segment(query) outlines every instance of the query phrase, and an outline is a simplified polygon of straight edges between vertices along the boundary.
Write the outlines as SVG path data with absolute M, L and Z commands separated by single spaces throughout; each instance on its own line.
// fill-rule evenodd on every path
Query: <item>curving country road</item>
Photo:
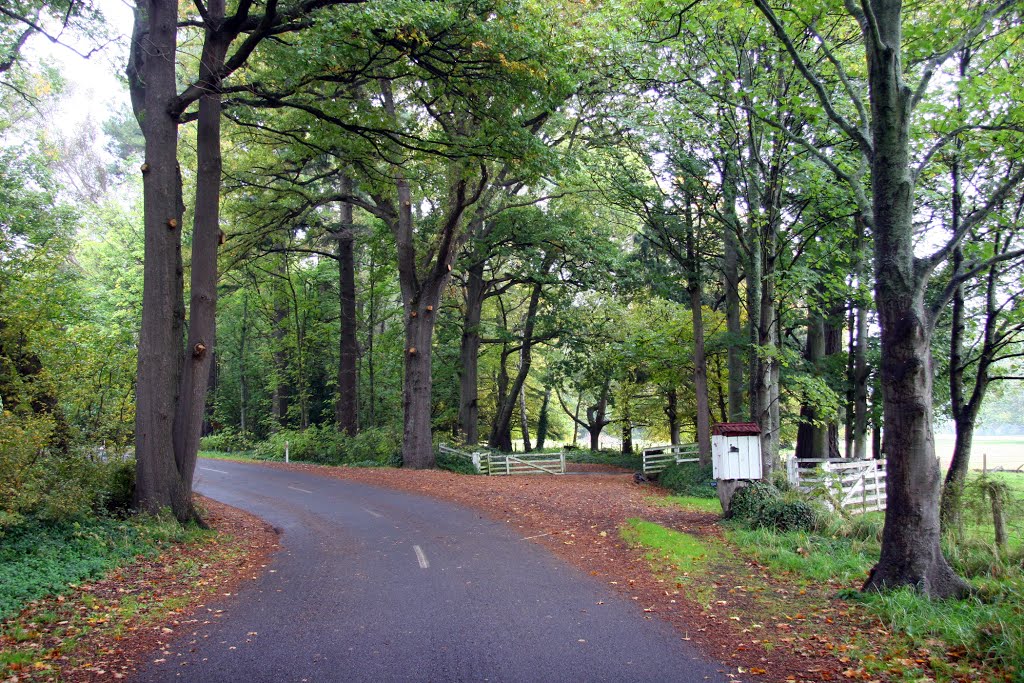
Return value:
M 261 682 L 398 681 L 733 681 L 718 663 L 705 659 L 665 623 L 645 618 L 639 607 L 498 523 L 483 519 L 475 511 L 420 496 L 304 473 L 233 462 L 200 460 L 195 485 L 202 494 L 256 514 L 284 531 L 282 546 L 263 576 L 213 608 L 225 611 L 175 642 L 135 676 L 137 681 Z

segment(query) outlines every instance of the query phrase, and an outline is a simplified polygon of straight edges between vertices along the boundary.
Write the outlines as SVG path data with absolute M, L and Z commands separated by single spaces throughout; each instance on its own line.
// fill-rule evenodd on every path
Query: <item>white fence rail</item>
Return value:
M 792 457 L 786 461 L 789 481 L 803 490 L 817 492 L 826 503 L 834 508 L 842 508 L 856 514 L 877 510 L 884 510 L 886 506 L 886 460 L 799 459 Z
M 564 452 L 557 455 L 545 454 L 511 454 L 488 452 L 477 452 L 469 453 L 441 444 L 438 448 L 439 452 L 450 454 L 471 460 L 479 473 L 491 475 L 550 474 L 557 475 L 566 473 L 566 462 Z
M 487 453 L 482 455 L 481 462 L 481 472 L 492 475 L 543 474 L 564 474 L 566 470 L 565 457 L 564 453 L 557 455 L 533 455 L 523 454 L 519 455 L 500 453 Z
M 478 452 L 469 453 L 452 448 L 444 444 L 439 444 L 438 449 L 439 452 L 464 458 L 472 462 L 478 472 L 481 471 L 482 454 Z
M 681 444 L 654 447 L 645 449 L 642 453 L 642 470 L 645 475 L 657 473 L 663 470 L 671 463 L 698 462 L 699 449 L 698 444 Z

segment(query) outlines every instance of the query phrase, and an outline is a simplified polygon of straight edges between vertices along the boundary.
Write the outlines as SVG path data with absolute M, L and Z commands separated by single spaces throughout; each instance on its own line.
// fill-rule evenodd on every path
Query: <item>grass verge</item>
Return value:
M 686 510 L 693 511 L 707 512 L 717 514 L 722 514 L 721 504 L 717 498 L 709 498 L 689 496 L 651 496 L 646 499 L 650 504 L 660 507 L 678 507 Z

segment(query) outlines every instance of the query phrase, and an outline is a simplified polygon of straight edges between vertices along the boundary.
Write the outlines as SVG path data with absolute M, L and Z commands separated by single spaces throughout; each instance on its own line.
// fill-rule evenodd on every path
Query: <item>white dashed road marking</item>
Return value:
M 207 467 L 203 467 L 201 465 L 199 469 L 207 471 L 215 472 L 225 474 L 229 474 L 229 472 L 217 469 Z
M 419 566 L 423 569 L 428 569 L 430 565 L 428 560 L 424 552 L 420 546 L 414 544 L 413 549 L 416 555 Z
M 364 511 L 376 518 L 380 518 L 384 516 L 383 515 L 372 510 L 365 508 L 363 508 Z
M 309 494 L 312 494 L 312 491 L 311 491 L 301 488 L 289 485 L 288 484 L 288 488 L 293 490 L 298 491 Z

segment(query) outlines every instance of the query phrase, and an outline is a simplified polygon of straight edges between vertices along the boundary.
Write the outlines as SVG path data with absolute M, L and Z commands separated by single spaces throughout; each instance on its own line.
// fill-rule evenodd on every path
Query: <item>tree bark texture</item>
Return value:
M 483 304 L 485 299 L 485 286 L 483 280 L 484 263 L 482 260 L 470 265 L 466 271 L 466 284 L 464 290 L 464 305 L 463 328 L 460 349 L 460 392 L 459 425 L 464 441 L 468 445 L 476 445 L 479 440 L 479 425 L 478 362 L 481 342 L 480 327 Z
M 670 437 L 670 441 L 671 445 L 677 445 L 681 444 L 680 423 L 678 412 L 678 391 L 673 387 L 666 392 L 666 404 L 664 411 L 669 421 Z
M 287 331 L 285 326 L 289 313 L 289 307 L 283 299 L 280 291 L 275 291 L 274 295 L 272 320 L 273 324 L 271 335 L 273 342 L 273 362 L 275 374 L 271 400 L 271 410 L 275 429 L 285 429 L 288 425 L 288 416 L 290 400 L 292 394 L 288 374 L 289 361 L 286 346 Z M 287 277 L 282 268 L 278 268 L 282 277 Z
M 703 294 L 700 258 L 697 247 L 696 227 L 694 223 L 689 193 L 687 193 L 684 220 L 686 231 L 687 286 L 692 320 L 694 345 L 693 353 L 694 369 L 694 388 L 696 403 L 696 412 L 695 419 L 699 461 L 702 466 L 711 465 L 711 441 L 710 412 L 704 332 L 703 313 Z
M 335 417 L 338 430 L 354 437 L 358 432 L 358 374 L 357 369 L 358 353 L 355 268 L 354 206 L 344 201 L 341 206 L 340 226 L 336 234 L 339 277 L 339 298 L 340 316 L 338 386 L 335 407 Z M 352 179 L 346 175 L 341 178 L 341 191 L 344 196 L 352 193 Z
M 887 470 L 887 508 L 880 556 L 863 589 L 887 589 L 909 585 L 932 597 L 965 596 L 970 586 L 954 573 L 940 550 L 939 500 L 940 476 L 933 438 L 931 341 L 933 326 L 924 302 L 927 274 L 915 261 L 913 238 L 914 194 L 909 138 L 913 93 L 903 80 L 901 57 L 901 2 L 897 0 L 869 0 L 873 23 L 865 33 L 868 67 L 873 153 L 871 158 L 876 302 L 881 332 L 882 356 L 881 366 Z
M 228 40 L 209 28 L 206 33 L 199 71 L 200 81 L 204 86 L 204 94 L 200 97 L 197 125 L 197 171 L 192 243 L 188 339 L 186 344 L 174 428 L 174 445 L 182 495 L 188 496 L 191 507 L 191 488 L 199 447 L 202 421 L 205 410 L 212 363 L 215 353 L 217 274 L 217 262 L 220 239 L 219 215 L 222 162 L 220 145 L 221 99 L 221 83 L 219 73 L 226 55 Z M 206 5 L 210 21 L 218 23 L 224 20 L 225 0 L 212 0 Z M 183 510 L 185 519 L 194 515 L 191 511 Z
M 745 420 L 744 389 L 744 367 L 743 348 L 739 341 L 743 335 L 741 327 L 739 283 L 739 248 L 738 244 L 739 224 L 736 208 L 737 191 L 736 186 L 738 182 L 735 154 L 731 149 L 724 150 L 724 161 L 722 185 L 725 221 L 723 228 L 723 283 L 724 287 L 727 331 L 730 339 L 728 349 L 728 420 L 738 422 Z
M 181 229 L 183 209 L 180 172 L 177 164 L 178 122 L 167 113 L 176 92 L 175 69 L 177 25 L 177 0 L 149 0 L 136 7 L 129 75 L 134 110 L 145 137 L 145 164 L 143 168 L 144 236 L 144 275 L 142 320 L 139 338 L 135 437 L 136 463 L 135 506 L 154 514 L 169 507 L 180 520 L 193 516 L 189 487 L 185 483 L 175 451 L 174 424 L 178 401 L 184 316 L 182 296 Z
M 823 458 L 828 457 L 827 429 L 821 424 L 817 407 L 814 402 L 805 398 L 801 406 L 801 421 L 798 428 L 795 456 L 800 459 Z M 811 372 L 820 371 L 825 352 L 825 338 L 824 321 L 820 313 L 811 310 L 808 314 L 807 335 L 804 358 Z
M 976 423 L 990 384 L 993 364 L 997 362 L 999 343 L 997 339 L 998 312 L 1004 304 L 999 301 L 999 286 L 996 266 L 991 266 L 986 274 L 984 290 L 985 300 L 985 314 L 981 329 L 982 334 L 981 345 L 972 359 L 964 358 L 965 306 L 963 287 L 958 287 L 953 295 L 949 378 L 952 413 L 955 431 L 955 440 L 951 462 L 944 481 L 940 509 L 940 518 L 943 530 L 959 530 L 961 521 L 963 489 L 966 485 Z M 994 233 L 993 246 L 994 253 L 999 253 L 1009 244 L 1002 241 L 1001 230 Z M 975 365 L 975 373 L 968 393 L 965 378 L 965 368 L 971 364 Z M 958 270 L 963 258 L 960 248 L 954 251 L 954 271 Z
M 538 282 L 533 285 L 523 325 L 521 340 L 519 369 L 509 389 L 501 393 L 500 401 L 489 440 L 489 446 L 503 450 L 511 450 L 511 421 L 521 393 L 532 365 L 532 347 L 537 314 L 543 288 L 542 283 Z M 545 274 L 551 266 L 550 260 L 541 269 Z
M 536 448 L 539 452 L 544 449 L 548 432 L 550 401 L 551 388 L 547 387 L 544 391 L 536 429 Z
M 590 450 L 595 452 L 600 450 L 600 435 L 604 427 L 610 422 L 607 418 L 607 410 L 608 396 L 610 388 L 610 383 L 606 382 L 602 388 L 598 401 L 594 405 L 587 407 L 587 420 L 586 427 L 590 437 Z
M 521 433 L 524 445 L 524 452 L 531 452 L 533 449 L 531 444 L 528 420 L 526 394 L 526 389 L 524 385 L 519 394 L 519 400 L 520 422 Z

